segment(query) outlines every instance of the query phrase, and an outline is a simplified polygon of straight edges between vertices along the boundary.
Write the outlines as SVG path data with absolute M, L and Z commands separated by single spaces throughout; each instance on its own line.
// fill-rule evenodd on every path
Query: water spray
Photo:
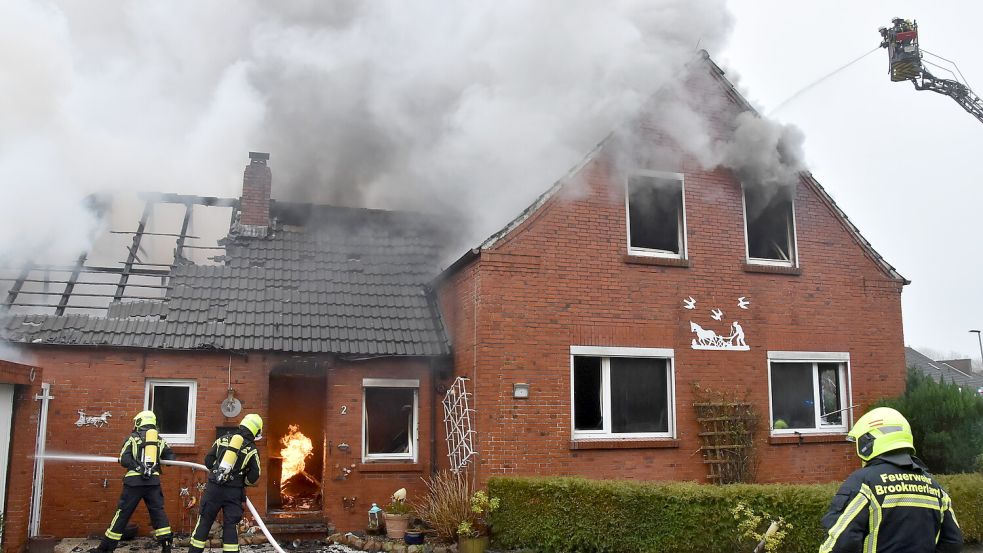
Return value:
M 53 453 L 43 455 L 42 458 L 47 461 L 65 461 L 88 462 L 119 463 L 117 458 L 94 455 L 68 454 Z M 274 547 L 277 553 L 286 553 L 270 533 L 264 522 L 247 496 L 245 500 L 247 507 L 270 544 Z M 161 460 L 162 464 L 176 466 L 191 468 L 193 470 L 200 470 L 208 472 L 208 468 L 201 464 L 192 462 L 173 460 Z

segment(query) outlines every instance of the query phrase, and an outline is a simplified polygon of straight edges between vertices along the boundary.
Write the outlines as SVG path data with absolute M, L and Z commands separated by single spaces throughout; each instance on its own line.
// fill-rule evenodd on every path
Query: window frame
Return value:
M 789 231 L 791 232 L 791 243 L 792 253 L 790 261 L 762 258 L 750 257 L 749 236 L 747 209 L 746 187 L 741 183 L 742 212 L 744 225 L 745 259 L 746 263 L 753 265 L 799 268 L 799 250 L 797 240 L 797 228 L 795 204 L 795 199 L 790 200 L 790 214 L 791 218 Z
M 189 391 L 189 395 L 187 419 L 187 424 L 188 432 L 184 434 L 171 434 L 161 432 L 160 436 L 166 440 L 169 444 L 176 445 L 195 445 L 196 400 L 197 394 L 197 381 L 192 379 L 173 379 L 147 378 L 145 381 L 145 387 L 144 410 L 152 410 L 151 399 L 151 393 L 152 387 L 157 386 L 188 387 Z
M 669 348 L 607 347 L 595 346 L 571 346 L 569 356 L 570 374 L 570 421 L 571 441 L 596 440 L 676 439 L 676 402 L 674 350 Z M 610 361 L 612 357 L 665 359 L 667 363 L 668 419 L 668 432 L 622 433 L 611 433 L 610 368 Z M 601 385 L 602 401 L 601 405 L 603 426 L 602 430 L 576 430 L 575 405 L 574 359 L 579 356 L 601 357 Z
M 853 392 L 850 356 L 849 352 L 806 352 L 784 351 L 767 351 L 768 402 L 770 435 L 779 436 L 814 434 L 846 434 L 853 423 Z M 812 364 L 812 371 L 814 410 L 817 428 L 800 428 L 774 429 L 774 408 L 773 401 L 774 391 L 772 385 L 772 362 Z M 821 403 L 818 376 L 818 363 L 840 363 L 839 380 L 846 388 L 845 393 L 840 393 L 840 407 L 843 411 L 843 424 L 823 426 L 819 422 L 821 418 Z
M 635 170 L 628 173 L 624 181 L 625 202 L 627 253 L 631 256 L 654 257 L 672 259 L 688 259 L 688 247 L 686 217 L 685 182 L 684 173 L 649 170 Z M 681 200 L 680 206 L 678 238 L 680 250 L 678 254 L 670 251 L 645 248 L 633 247 L 631 238 L 630 199 L 630 182 L 632 178 L 637 176 L 679 181 Z
M 361 398 L 362 407 L 361 436 L 361 459 L 362 463 L 373 462 L 409 461 L 414 463 L 418 461 L 419 445 L 419 408 L 420 380 L 414 379 L 363 378 Z M 409 452 L 392 454 L 369 454 L 367 449 L 368 445 L 367 439 L 367 409 L 366 388 L 408 388 L 413 389 L 413 415 L 411 425 L 411 432 L 409 436 Z

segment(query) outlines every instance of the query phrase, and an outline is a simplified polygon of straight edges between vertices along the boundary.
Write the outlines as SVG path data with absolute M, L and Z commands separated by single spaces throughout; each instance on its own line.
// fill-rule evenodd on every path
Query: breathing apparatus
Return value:
M 246 440 L 241 433 L 236 433 L 229 438 L 228 444 L 217 468 L 213 471 L 218 482 L 223 483 L 229 480 L 232 476 L 232 470 L 236 465 L 242 448 Z M 261 434 L 263 423 L 261 418 L 256 414 L 248 414 L 242 420 L 240 424 L 240 428 L 245 428 L 252 436 L 255 441 Z

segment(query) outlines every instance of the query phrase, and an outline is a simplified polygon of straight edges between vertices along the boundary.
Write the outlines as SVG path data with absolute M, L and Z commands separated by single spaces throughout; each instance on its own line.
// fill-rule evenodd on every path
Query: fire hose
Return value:
M 47 454 L 43 456 L 43 460 L 64 461 L 81 461 L 118 463 L 118 459 L 110 457 L 105 457 L 90 455 L 52 454 Z M 285 552 L 271 534 L 248 497 L 246 497 L 245 502 L 248 509 L 255 519 L 261 530 L 269 542 L 275 549 L 279 553 L 285 553 Z M 162 464 L 187 467 L 193 470 L 201 470 L 208 472 L 208 468 L 201 464 L 192 462 L 173 460 L 161 460 Z

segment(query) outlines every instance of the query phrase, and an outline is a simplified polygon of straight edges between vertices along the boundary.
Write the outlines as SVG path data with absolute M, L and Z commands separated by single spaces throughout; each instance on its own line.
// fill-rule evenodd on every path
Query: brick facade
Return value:
M 200 463 L 215 438 L 217 426 L 235 426 L 244 413 L 259 412 L 270 431 L 269 386 L 270 372 L 295 362 L 288 356 L 256 354 L 241 355 L 222 353 L 46 347 L 31 351 L 39 366 L 45 368 L 44 381 L 52 384 L 48 419 L 47 450 L 51 453 L 68 453 L 115 457 L 130 430 L 132 416 L 144 408 L 146 379 L 190 379 L 197 382 L 195 445 L 173 446 L 178 459 Z M 428 360 L 384 359 L 348 362 L 326 358 L 305 358 L 304 363 L 325 376 L 326 400 L 321 416 L 326 430 L 322 440 L 310 434 L 317 448 L 324 448 L 324 471 L 317 476 L 323 481 L 324 518 L 342 529 L 364 529 L 366 514 L 372 502 L 384 503 L 394 490 L 405 486 L 412 496 L 423 491 L 422 477 L 431 471 L 432 370 Z M 84 463 L 54 461 L 46 462 L 40 533 L 63 537 L 102 534 L 115 511 L 124 471 L 117 463 Z M 419 379 L 418 463 L 361 463 L 361 391 L 363 378 Z M 32 460 L 39 404 L 29 400 L 41 383 L 38 378 L 31 390 L 18 391 L 18 409 L 14 420 L 29 420 L 30 424 L 15 428 L 5 544 L 16 549 L 26 541 L 26 520 L 30 502 Z M 186 515 L 179 489 L 204 480 L 204 475 L 187 469 L 170 467 L 164 473 L 165 507 L 176 532 L 189 532 L 195 521 Z M 270 454 L 279 451 L 278 436 L 269 435 L 259 443 L 263 472 L 262 481 L 247 493 L 262 516 L 266 514 Z M 218 407 L 226 396 L 230 361 L 233 387 L 242 404 L 242 413 L 234 419 L 225 419 Z M 112 412 L 108 427 L 75 426 L 80 409 L 88 413 Z M 132 519 L 146 536 L 150 527 L 145 508 L 140 507 Z M 343 509 L 342 497 L 356 497 L 353 508 Z M 356 464 L 352 473 L 342 480 L 340 468 Z M 295 405 L 299 417 L 307 415 L 304 405 Z M 351 444 L 348 453 L 336 448 L 339 443 Z
M 37 417 L 39 402 L 35 401 L 35 395 L 40 394 L 43 375 L 43 369 L 0 360 L 0 382 L 15 384 L 14 401 L 14 409 L 12 419 L 10 453 L 7 477 L 6 500 L 4 507 L 4 519 L 3 548 L 8 551 L 16 551 L 25 544 L 28 528 L 32 497 L 31 493 L 37 432 Z
M 598 478 L 706 481 L 707 470 L 701 459 L 691 382 L 721 390 L 745 391 L 765 420 L 769 412 L 767 351 L 849 352 L 853 402 L 863 409 L 879 398 L 900 393 L 904 386 L 904 360 L 900 298 L 903 282 L 887 274 L 860 244 L 813 183 L 805 179 L 796 186 L 794 199 L 799 263 L 797 271 L 746 266 L 741 186 L 727 170 L 706 171 L 690 161 L 673 167 L 647 167 L 684 173 L 688 262 L 677 267 L 652 264 L 652 259 L 627 256 L 624 182 L 604 152 L 568 180 L 582 185 L 572 194 L 561 190 L 504 237 L 443 278 L 439 297 L 454 347 L 455 373 L 472 379 L 481 480 L 493 475 L 581 475 Z M 575 345 L 674 349 L 677 440 L 580 445 L 572 442 L 570 347 Z M 841 479 L 858 465 L 843 435 L 770 438 L 765 430 L 760 441 L 761 482 L 813 482 Z M 751 299 L 751 308 L 739 313 L 751 351 L 704 351 L 692 349 L 689 323 L 718 305 L 736 317 L 738 296 Z M 513 383 L 529 383 L 530 399 L 512 399 Z M 697 298 L 698 310 L 684 310 L 682 299 Z

